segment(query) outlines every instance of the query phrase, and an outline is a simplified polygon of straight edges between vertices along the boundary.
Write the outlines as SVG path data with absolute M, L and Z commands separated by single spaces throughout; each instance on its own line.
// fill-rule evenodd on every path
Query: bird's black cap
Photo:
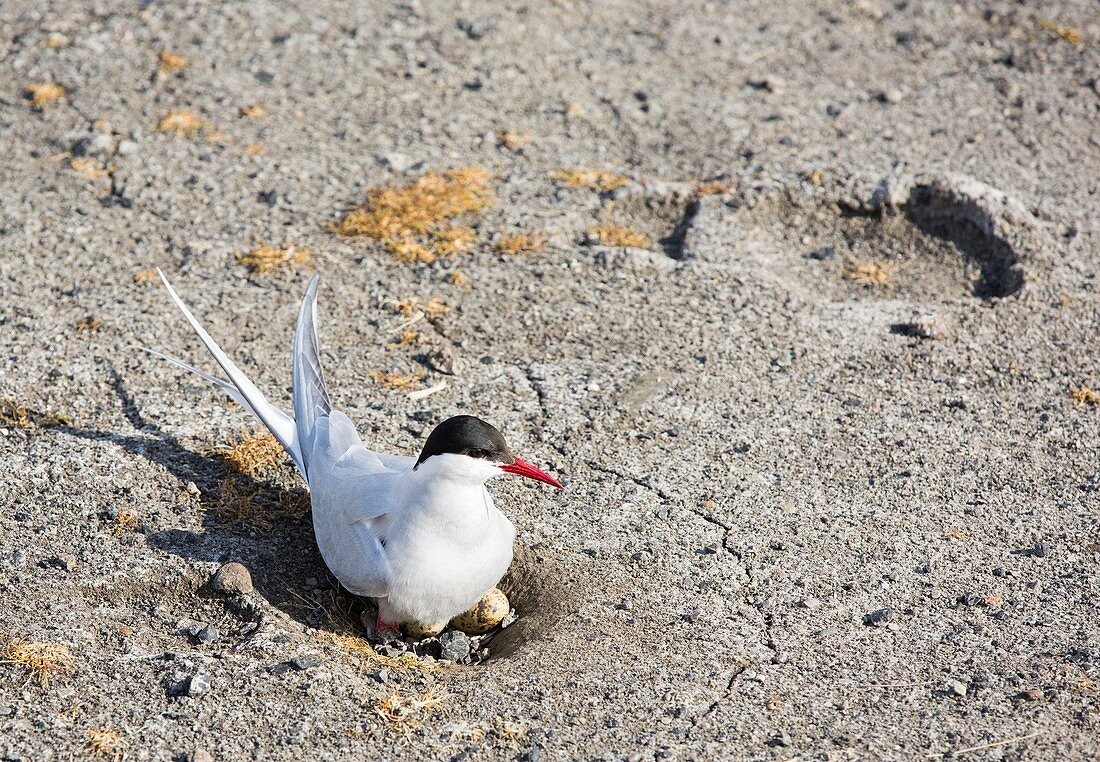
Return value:
M 474 416 L 461 415 L 449 418 L 438 425 L 429 436 L 416 463 L 417 466 L 431 456 L 448 453 L 465 455 L 498 463 L 510 464 L 516 459 L 508 447 L 502 434 L 490 424 Z

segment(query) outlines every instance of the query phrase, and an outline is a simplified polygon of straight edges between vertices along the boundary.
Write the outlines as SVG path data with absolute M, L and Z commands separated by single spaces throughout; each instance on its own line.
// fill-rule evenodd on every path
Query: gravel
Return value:
M 87 3 L 11 0 L 0 4 L 0 353 L 0 621 L 7 638 L 65 645 L 73 662 L 42 687 L 17 665 L 0 663 L 0 752 L 30 760 L 86 757 L 87 731 L 117 727 L 130 759 L 178 759 L 201 747 L 218 759 L 497 759 L 540 748 L 542 759 L 923 758 L 1004 741 L 967 757 L 1097 759 L 1093 682 L 1099 640 L 1096 511 L 1100 411 L 1082 388 L 1097 389 L 1100 245 L 1093 3 L 895 3 L 573 3 L 409 2 Z M 163 268 L 199 317 L 273 403 L 287 408 L 292 327 L 308 278 L 321 275 L 318 324 L 332 403 L 349 414 L 368 446 L 414 456 L 424 431 L 452 413 L 473 412 L 500 427 L 517 455 L 563 478 L 562 494 L 504 476 L 489 487 L 517 528 L 516 557 L 504 586 L 518 620 L 470 647 L 470 663 L 441 663 L 443 642 L 372 649 L 357 639 L 360 600 L 328 586 L 294 467 L 284 462 L 227 487 L 225 449 L 259 429 L 218 391 L 137 348 L 152 346 L 217 373 L 148 270 Z M 479 217 L 454 221 L 476 236 L 469 250 L 420 266 L 396 262 L 382 245 L 334 236 L 332 226 L 376 188 L 471 164 L 493 173 L 494 204 Z M 260 243 L 309 249 L 313 265 L 253 272 L 238 259 Z M 600 224 L 633 228 L 639 252 L 600 251 L 580 243 Z M 594 168 L 627 180 L 612 191 L 566 187 L 553 171 Z M 450 311 L 409 326 L 394 304 L 436 296 Z M 538 234 L 542 250 L 517 256 L 498 254 L 497 242 L 516 233 Z M 894 324 L 942 316 L 943 336 L 898 335 Z M 160 132 L 164 117 L 186 109 L 202 124 L 193 135 Z M 66 94 L 37 111 L 22 93 L 51 80 Z M 245 565 L 250 580 L 218 589 L 211 580 L 228 561 Z M 198 699 L 167 694 L 202 673 L 212 688 Z M 220 630 L 210 645 L 177 630 L 177 621 Z M 1083 47 L 1041 27 L 1042 20 L 1082 31 Z M 385 388 L 378 371 L 418 379 L 410 390 Z M 418 707 L 403 726 L 384 719 L 384 706 Z M 866 627 L 863 618 L 887 606 L 893 619 Z M 960 698 L 946 684 L 981 673 Z M 289 662 L 310 653 L 323 661 L 302 671 Z M 499 135 L 531 137 L 514 151 Z M 165 72 L 162 52 L 186 61 Z

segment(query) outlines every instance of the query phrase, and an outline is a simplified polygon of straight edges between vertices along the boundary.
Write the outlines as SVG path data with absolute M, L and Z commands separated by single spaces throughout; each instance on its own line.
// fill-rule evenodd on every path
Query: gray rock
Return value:
M 968 687 L 966 683 L 956 680 L 950 680 L 947 685 L 947 690 L 953 695 L 959 697 L 965 697 L 968 692 Z
M 236 562 L 230 562 L 222 566 L 215 574 L 211 580 L 210 585 L 211 589 L 222 594 L 250 594 L 253 590 L 253 585 L 250 573 L 244 565 Z
M 321 664 L 321 658 L 315 654 L 302 654 L 291 659 L 291 665 L 296 669 L 302 671 L 315 667 Z
M 124 139 L 119 141 L 116 149 L 118 154 L 124 156 L 128 156 L 137 152 L 141 146 L 135 141 L 127 139 Z
M 187 685 L 186 694 L 191 697 L 196 697 L 207 694 L 211 689 L 211 682 L 208 676 L 200 672 L 190 678 Z
M 881 627 L 886 625 L 893 621 L 894 615 L 894 611 L 889 608 L 883 608 L 869 613 L 864 617 L 863 622 L 866 626 Z
M 377 162 L 397 172 L 403 172 L 411 168 L 416 164 L 415 160 L 404 154 L 396 151 L 384 154 L 378 157 Z
M 205 644 L 213 643 L 215 641 L 220 637 L 220 633 L 216 627 L 208 624 L 200 629 L 195 636 L 198 641 Z
M 447 375 L 455 375 L 459 366 L 458 358 L 453 347 L 449 345 L 444 345 L 430 352 L 427 357 L 427 362 L 430 367 L 437 372 Z
M 774 75 L 764 75 L 766 76 L 749 79 L 748 84 L 757 89 L 762 89 L 769 92 L 778 93 L 785 89 L 787 83 L 782 78 Z
M 917 316 L 906 322 L 896 324 L 893 328 L 895 332 L 922 339 L 942 339 L 948 336 L 948 328 L 946 320 L 938 314 L 926 314 Z
M 99 133 L 88 137 L 84 138 L 76 142 L 72 148 L 72 153 L 74 157 L 97 156 L 111 155 L 115 149 L 115 141 L 111 135 L 104 133 Z
M 439 636 L 439 641 L 441 648 L 441 658 L 456 662 L 462 662 L 467 660 L 471 652 L 472 643 L 469 637 L 464 633 L 460 631 L 448 631 Z

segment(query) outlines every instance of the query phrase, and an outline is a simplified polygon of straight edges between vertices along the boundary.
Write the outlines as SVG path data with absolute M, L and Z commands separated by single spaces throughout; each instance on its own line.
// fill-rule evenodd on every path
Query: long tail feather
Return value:
M 294 415 L 297 431 L 297 439 L 307 470 L 317 419 L 330 414 L 331 407 L 322 372 L 316 328 L 316 295 L 320 277 L 315 275 L 311 280 L 302 301 L 297 321 L 293 352 L 293 385 Z
M 224 352 L 198 321 L 182 301 L 163 273 L 158 269 L 158 274 L 172 299 L 218 364 L 230 379 L 232 385 L 171 357 L 163 355 L 158 352 L 152 352 L 173 363 L 210 381 L 227 393 L 260 421 L 276 438 L 288 453 L 301 473 L 305 476 L 306 471 L 293 418 L 283 411 L 270 404 L 262 393 Z

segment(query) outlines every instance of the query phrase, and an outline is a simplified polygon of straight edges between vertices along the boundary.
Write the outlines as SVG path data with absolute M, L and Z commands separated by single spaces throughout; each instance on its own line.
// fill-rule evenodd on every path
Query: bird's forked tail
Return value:
M 294 384 L 295 412 L 298 420 L 268 402 L 264 395 L 226 354 L 202 326 L 182 301 L 159 268 L 158 273 L 170 296 L 213 357 L 232 383 L 222 380 L 177 359 L 149 349 L 147 351 L 205 379 L 225 392 L 261 422 L 274 435 L 290 456 L 301 474 L 306 477 L 308 464 L 305 455 L 311 449 L 302 445 L 308 443 L 318 414 L 327 414 L 329 408 L 318 359 L 316 337 L 313 326 L 314 303 L 318 277 L 314 277 L 309 286 L 299 317 L 294 353 Z M 305 393 L 300 395 L 299 388 L 305 388 Z M 309 319 L 304 322 L 302 316 L 307 314 Z

